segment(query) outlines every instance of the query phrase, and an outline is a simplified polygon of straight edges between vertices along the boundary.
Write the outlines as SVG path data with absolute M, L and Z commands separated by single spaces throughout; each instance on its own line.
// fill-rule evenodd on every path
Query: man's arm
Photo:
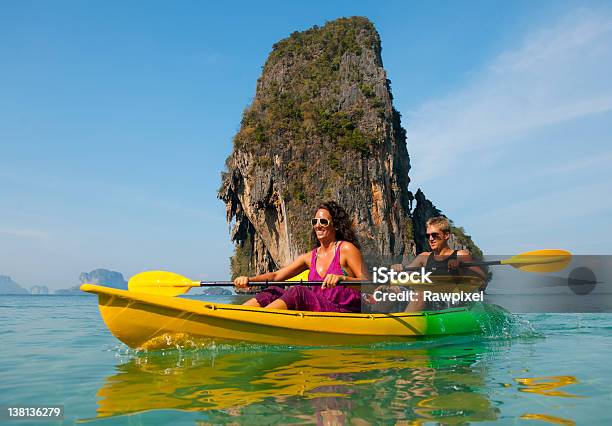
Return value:
M 488 278 L 486 274 L 481 267 L 477 266 L 462 267 L 460 263 L 475 262 L 475 261 L 467 250 L 459 250 L 457 254 L 458 258 L 460 262 L 458 267 L 464 271 L 470 271 L 484 279 Z

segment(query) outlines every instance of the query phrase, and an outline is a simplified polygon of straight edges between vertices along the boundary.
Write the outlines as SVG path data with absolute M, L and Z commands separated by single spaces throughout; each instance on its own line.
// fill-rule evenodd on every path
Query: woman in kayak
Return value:
M 432 252 L 423 252 L 418 255 L 409 266 L 410 268 L 415 267 L 423 267 L 434 272 L 430 275 L 444 274 L 471 275 L 476 275 L 485 280 L 486 276 L 485 272 L 479 267 L 475 266 L 465 268 L 461 268 L 461 263 L 475 261 L 467 250 L 453 250 L 449 247 L 448 242 L 451 234 L 450 223 L 446 217 L 440 216 L 429 219 L 426 223 L 426 235 Z M 421 296 L 419 300 L 411 301 L 407 306 L 406 311 L 419 311 L 424 309 L 426 304 Z
M 312 227 L 311 235 L 314 249 L 301 255 L 290 264 L 276 271 L 252 277 L 240 276 L 233 281 L 236 287 L 245 288 L 249 282 L 284 281 L 309 269 L 308 281 L 322 281 L 321 287 L 307 287 L 298 285 L 285 289 L 278 287 L 270 287 L 261 292 L 255 297 L 247 301 L 245 305 L 259 307 L 296 310 L 332 312 L 359 312 L 361 305 L 360 292 L 355 289 L 337 285 L 341 282 L 363 280 L 367 278 L 358 241 L 346 211 L 335 202 L 329 201 L 320 205 L 311 221 Z

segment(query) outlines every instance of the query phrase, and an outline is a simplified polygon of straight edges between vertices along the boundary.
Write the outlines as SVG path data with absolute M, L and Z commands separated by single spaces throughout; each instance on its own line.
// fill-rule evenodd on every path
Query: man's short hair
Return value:
M 451 227 L 450 226 L 450 222 L 446 217 L 442 216 L 437 216 L 439 217 L 433 217 L 427 220 L 426 225 L 427 226 L 435 226 L 441 230 L 443 232 L 450 232 Z

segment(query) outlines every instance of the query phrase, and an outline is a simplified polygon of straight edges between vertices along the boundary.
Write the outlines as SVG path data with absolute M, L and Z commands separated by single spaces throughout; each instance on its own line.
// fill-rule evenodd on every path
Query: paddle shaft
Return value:
M 482 266 L 486 266 L 501 265 L 503 261 L 499 260 L 489 261 L 465 262 L 462 262 L 459 264 L 459 268 L 467 267 Z M 426 271 L 434 271 L 441 270 L 448 271 L 448 268 L 440 267 L 435 267 L 431 268 L 425 268 Z M 420 271 L 423 266 L 417 266 L 413 267 L 408 267 L 404 269 L 407 271 Z
M 249 287 L 253 287 L 285 285 L 321 286 L 323 281 L 262 281 L 260 282 L 250 282 L 247 284 Z M 202 281 L 199 283 L 201 287 L 224 286 L 232 286 L 235 284 L 231 281 L 216 281 L 212 282 Z M 341 285 L 354 285 L 369 284 L 373 285 L 376 284 L 372 281 L 341 281 Z
M 292 285 L 318 286 L 323 283 L 319 281 L 264 281 L 260 282 L 249 282 L 247 286 L 259 286 Z M 469 267 L 492 266 L 506 264 L 501 260 L 495 260 L 491 261 L 463 262 L 459 264 L 459 268 Z M 219 281 L 209 282 L 201 281 L 199 286 L 229 286 L 233 285 L 233 281 Z M 443 271 L 452 272 L 447 268 L 441 267 L 425 268 L 421 266 L 404 268 L 408 271 L 419 271 L 423 268 L 425 270 L 434 272 L 439 270 Z M 370 285 L 376 285 L 377 283 L 370 281 L 364 281 L 357 280 L 353 281 L 342 281 L 342 285 L 359 285 L 363 284 Z
M 265 281 L 249 282 L 247 286 L 264 286 L 287 285 L 319 286 L 323 283 L 320 281 L 298 281 L 295 280 L 291 281 Z M 200 281 L 200 286 L 233 286 L 233 281 Z M 496 265 L 501 263 L 501 261 L 490 261 L 488 262 L 475 262 L 461 263 L 460 267 L 480 266 L 491 265 Z M 344 285 L 358 284 L 375 285 L 379 284 L 372 281 L 364 280 L 345 280 L 340 282 Z M 431 271 L 442 270 L 447 271 L 447 268 L 433 267 L 435 268 L 425 268 L 425 270 Z M 411 267 L 405 269 L 413 271 L 421 270 L 422 267 Z
M 460 266 L 461 267 L 484 266 L 502 265 L 502 260 L 496 260 L 494 261 L 489 261 L 473 262 L 469 262 L 461 263 Z
M 473 267 L 502 265 L 505 264 L 512 266 L 512 263 L 507 263 L 501 260 L 496 260 L 492 261 L 486 261 L 466 262 L 462 262 L 459 264 L 459 268 L 468 267 Z M 430 270 L 434 271 L 439 270 L 447 270 L 447 268 L 439 267 L 434 267 L 432 268 L 426 268 L 426 270 Z M 408 270 L 412 270 L 416 271 L 421 269 L 420 265 L 419 267 L 411 267 L 405 268 Z M 553 260 L 549 263 L 555 263 Z M 542 263 L 548 263 L 547 261 Z
M 318 286 L 322 285 L 322 281 L 297 281 L 272 281 L 250 282 L 249 281 L 248 286 L 254 286 L 258 287 L 262 286 L 291 285 Z M 229 286 L 233 285 L 233 281 L 214 281 L 212 282 L 202 281 L 199 283 L 201 287 L 216 286 Z M 501 264 L 501 261 L 476 262 L 471 262 L 461 263 L 460 267 L 496 265 Z M 363 284 L 368 285 L 376 285 L 380 284 L 372 281 L 362 280 L 354 280 L 350 281 L 341 281 L 342 285 L 359 285 Z M 428 271 L 435 271 L 439 270 L 448 271 L 447 268 L 434 267 L 432 268 L 424 268 Z M 405 269 L 412 271 L 417 271 L 424 267 L 410 267 Z
M 275 286 L 302 285 L 305 286 L 320 286 L 324 283 L 321 281 L 265 281 L 257 282 L 259 281 L 251 282 L 251 281 L 246 285 L 250 287 Z M 382 285 L 381 283 L 365 280 L 342 280 L 338 285 L 348 286 L 353 285 Z M 212 282 L 203 281 L 199 282 L 199 287 L 232 286 L 235 284 L 231 281 L 216 281 Z M 411 283 L 418 286 L 421 283 Z M 436 270 L 436 267 L 430 270 Z M 446 269 L 437 268 L 446 271 Z

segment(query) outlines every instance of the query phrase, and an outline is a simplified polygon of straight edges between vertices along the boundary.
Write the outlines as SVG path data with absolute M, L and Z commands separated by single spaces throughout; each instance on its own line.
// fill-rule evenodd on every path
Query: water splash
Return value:
M 484 304 L 483 307 L 488 314 L 482 317 L 479 322 L 483 331 L 484 338 L 490 340 L 507 340 L 514 339 L 537 338 L 544 337 L 542 333 L 538 332 L 528 320 L 521 316 L 512 313 L 501 307 L 496 305 Z

